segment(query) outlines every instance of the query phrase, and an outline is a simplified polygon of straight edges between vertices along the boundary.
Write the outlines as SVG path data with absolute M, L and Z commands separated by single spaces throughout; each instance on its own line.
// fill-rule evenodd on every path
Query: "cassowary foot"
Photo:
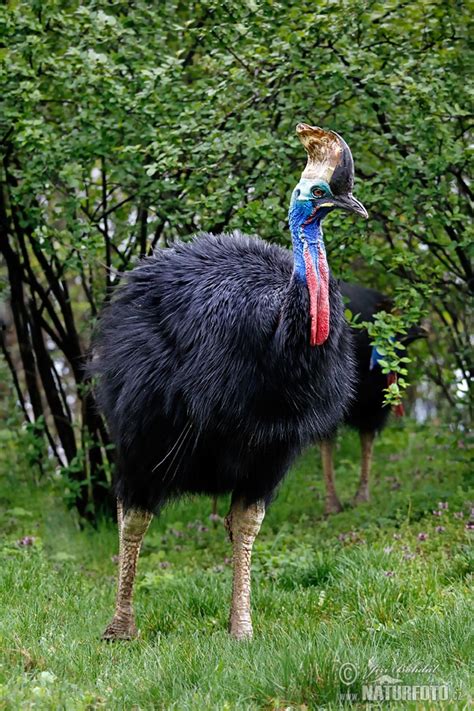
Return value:
M 362 503 L 368 502 L 370 500 L 370 496 L 368 487 L 361 487 L 363 488 L 359 488 L 354 497 L 352 501 L 352 502 L 354 506 L 359 504 Z
M 252 625 L 251 620 L 232 620 L 232 617 L 229 622 L 229 632 L 232 637 L 237 640 L 248 640 L 252 639 L 253 635 L 253 629 Z
M 102 640 L 107 641 L 117 641 L 121 640 L 126 641 L 131 640 L 138 637 L 138 631 L 133 618 L 124 619 L 114 618 L 106 628 L 102 636 Z
M 339 513 L 343 511 L 343 507 L 340 501 L 337 497 L 326 499 L 325 503 L 324 514 L 326 515 L 330 515 Z

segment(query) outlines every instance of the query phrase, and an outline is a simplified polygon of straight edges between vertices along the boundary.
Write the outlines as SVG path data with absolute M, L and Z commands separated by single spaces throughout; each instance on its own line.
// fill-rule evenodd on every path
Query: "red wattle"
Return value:
M 393 407 L 393 411 L 396 417 L 401 417 L 405 415 L 404 407 L 402 402 L 401 402 Z M 398 379 L 396 373 L 390 372 L 387 376 L 387 383 L 388 387 L 394 383 L 396 384 Z
M 304 247 L 303 253 L 305 265 L 307 288 L 308 288 L 310 305 L 310 345 L 312 346 L 319 345 L 318 340 L 318 289 L 319 291 L 318 276 L 312 259 L 306 244 Z
M 325 342 L 329 334 L 330 311 L 329 300 L 329 270 L 326 257 L 325 252 L 320 243 L 318 246 L 318 258 L 320 281 L 319 285 L 318 306 L 317 332 L 316 341 L 316 345 L 320 345 Z
M 400 403 L 394 407 L 394 412 L 395 416 L 399 417 L 403 417 L 405 414 L 403 403 Z

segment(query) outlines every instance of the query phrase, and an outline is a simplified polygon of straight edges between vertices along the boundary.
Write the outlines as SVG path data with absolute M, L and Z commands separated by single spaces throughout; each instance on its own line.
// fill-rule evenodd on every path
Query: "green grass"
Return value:
M 102 644 L 100 634 L 111 616 L 114 598 L 116 538 L 114 527 L 104 522 L 98 530 L 79 530 L 74 514 L 64 511 L 59 480 L 34 483 L 18 463 L 4 472 L 0 489 L 0 699 L 0 709 L 197 709 L 299 709 L 365 707 L 362 696 L 363 681 L 383 673 L 370 671 L 372 665 L 407 684 L 448 684 L 450 702 L 443 707 L 462 708 L 471 697 L 469 660 L 472 656 L 472 550 L 466 525 L 469 515 L 469 460 L 465 444 L 440 429 L 415 427 L 407 421 L 392 426 L 376 445 L 372 502 L 326 520 L 322 517 L 323 491 L 317 451 L 308 451 L 291 473 L 266 518 L 255 547 L 253 587 L 254 641 L 239 644 L 226 634 L 231 582 L 230 549 L 223 526 L 209 521 L 210 500 L 197 498 L 169 507 L 151 527 L 140 561 L 135 609 L 142 637 L 130 643 Z M 358 449 L 355 435 L 345 432 L 337 453 L 338 488 L 342 498 L 349 502 L 357 483 Z M 346 662 L 354 666 L 356 677 L 352 685 L 341 682 L 340 666 Z M 436 704 L 425 702 L 400 703 L 402 708 L 433 708 Z M 441 500 L 450 506 L 440 517 L 432 514 Z M 17 542 L 25 536 L 34 536 L 33 546 L 21 546 Z M 219 513 L 224 514 L 228 503 L 221 501 Z

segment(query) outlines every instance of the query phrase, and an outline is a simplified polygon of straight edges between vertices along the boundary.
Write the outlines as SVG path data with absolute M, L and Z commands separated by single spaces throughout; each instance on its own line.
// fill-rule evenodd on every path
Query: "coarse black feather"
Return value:
M 344 415 L 354 380 L 351 333 L 344 319 L 341 296 L 333 278 L 330 283 L 330 334 L 323 346 L 310 347 L 307 286 L 294 277 L 292 253 L 277 246 L 237 233 L 221 235 L 200 234 L 190 242 L 159 250 L 129 273 L 102 315 L 95 340 L 92 368 L 97 377 L 98 402 L 107 419 L 118 456 L 116 491 L 126 506 L 156 511 L 169 499 L 187 493 L 223 494 L 233 492 L 251 503 L 263 498 L 267 501 L 303 446 L 330 435 Z

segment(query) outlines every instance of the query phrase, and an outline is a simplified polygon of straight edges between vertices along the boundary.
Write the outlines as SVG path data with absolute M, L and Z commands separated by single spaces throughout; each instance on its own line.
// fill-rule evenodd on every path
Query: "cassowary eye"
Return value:
M 312 189 L 312 195 L 317 198 L 324 196 L 324 190 L 318 187 L 316 187 Z

